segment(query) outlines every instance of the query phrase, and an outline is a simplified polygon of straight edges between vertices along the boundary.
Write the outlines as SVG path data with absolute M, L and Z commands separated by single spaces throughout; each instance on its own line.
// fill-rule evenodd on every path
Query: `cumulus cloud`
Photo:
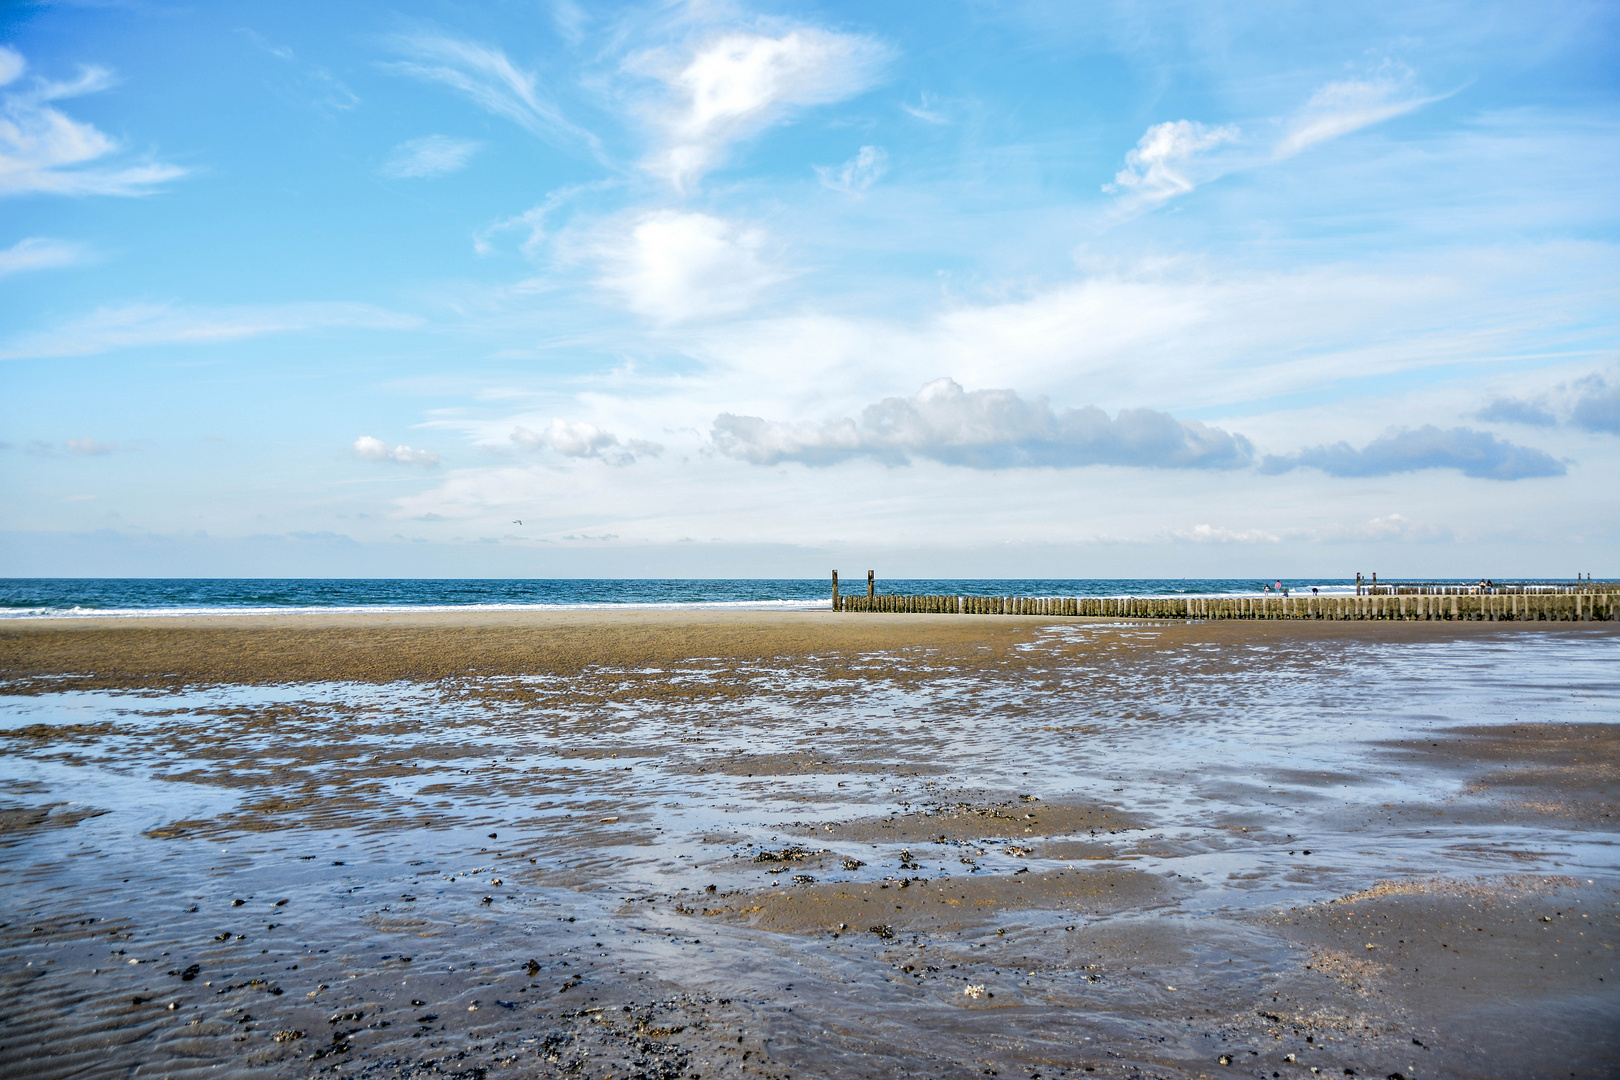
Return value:
M 1117 173 L 1113 182 L 1104 187 L 1105 191 L 1128 196 L 1141 203 L 1155 204 L 1191 191 L 1207 177 L 1197 159 L 1202 153 L 1239 138 L 1239 129 L 1230 126 L 1210 127 L 1188 120 L 1161 123 L 1149 128 L 1132 150 L 1127 153 L 1124 168 Z
M 360 436 L 353 444 L 354 453 L 364 460 L 378 462 L 391 462 L 431 469 L 439 465 L 439 456 L 435 451 L 415 449 L 403 444 L 391 447 L 386 442 L 372 436 Z
M 734 313 L 748 308 L 762 290 L 785 276 L 767 264 L 762 255 L 767 238 L 761 229 L 737 226 L 707 214 L 663 211 L 641 216 L 625 239 L 602 250 L 605 270 L 598 283 L 621 294 L 630 309 L 664 324 Z
M 380 170 L 384 175 L 395 178 L 431 178 L 450 174 L 464 168 L 481 144 L 475 141 L 456 139 L 441 135 L 431 135 L 400 143 Z
M 1428 424 L 1421 428 L 1393 430 L 1358 450 L 1344 442 L 1307 448 L 1284 456 L 1267 455 L 1261 465 L 1261 472 L 1276 474 L 1307 466 L 1338 477 L 1376 477 L 1436 468 L 1455 468 L 1469 477 L 1508 480 L 1565 475 L 1566 466 L 1541 450 L 1514 445 L 1487 432 L 1458 427 L 1446 430 Z
M 1561 423 L 1591 432 L 1620 434 L 1620 368 L 1606 372 L 1594 372 L 1570 383 L 1560 384 L 1550 392 L 1526 398 L 1498 397 L 1475 415 L 1482 420 L 1543 426 Z
M 0 276 L 33 270 L 72 266 L 85 261 L 86 251 L 82 245 L 64 241 L 38 237 L 21 240 L 8 249 L 0 250 Z
M 792 461 L 821 467 L 862 456 L 901 466 L 917 457 L 975 469 L 1112 465 L 1169 468 L 1233 469 L 1252 464 L 1253 449 L 1247 438 L 1149 409 L 1122 410 L 1114 419 L 1096 407 L 1054 410 L 1045 399 L 1024 400 L 1011 390 L 966 391 L 951 378 L 932 381 L 910 398 L 890 397 L 865 408 L 860 416 L 816 424 L 769 421 L 758 417 L 721 414 L 714 423 L 712 437 L 720 452 L 761 466 Z
M 1317 90 L 1302 109 L 1290 120 L 1286 133 L 1275 149 L 1275 155 L 1280 158 L 1292 156 L 1309 147 L 1409 112 L 1432 100 L 1418 96 L 1412 87 L 1410 73 L 1403 70 L 1397 72 L 1387 71 L 1380 77 L 1362 80 L 1353 79 L 1329 83 Z
M 1509 398 L 1496 398 L 1475 414 L 1475 418 L 1486 422 L 1515 423 L 1533 426 L 1554 426 L 1557 422 L 1555 415 L 1541 402 Z
M 112 73 L 100 67 L 82 66 L 76 79 L 61 83 L 35 77 L 28 86 L 19 86 L 27 67 L 24 57 L 16 51 L 0 45 L 0 86 L 15 87 L 0 94 L 0 195 L 45 194 L 134 196 L 148 194 L 161 184 L 184 175 L 184 168 L 151 161 L 120 165 L 90 165 L 118 153 L 121 144 L 92 125 L 69 117 L 51 103 L 102 91 L 114 83 Z
M 837 167 L 815 166 L 816 171 L 823 185 L 831 189 L 850 194 L 857 194 L 870 188 L 887 170 L 887 153 L 879 146 L 863 146 L 854 157 Z
M 410 58 L 383 65 L 389 70 L 451 88 L 487 112 L 513 122 L 538 137 L 553 142 L 584 143 L 597 151 L 600 143 L 594 135 L 569 122 L 555 102 L 540 92 L 537 75 L 514 64 L 501 49 L 436 34 L 426 33 L 393 38 L 396 49 Z
M 200 344 L 228 341 L 274 333 L 330 328 L 407 329 L 421 325 L 422 319 L 367 305 L 338 302 L 316 302 L 284 305 L 243 305 L 212 307 L 169 305 L 133 305 L 100 309 L 51 330 L 25 333 L 0 346 L 0 360 L 86 355 L 122 348 L 167 344 Z
M 554 419 L 545 430 L 539 432 L 520 426 L 511 433 L 511 442 L 526 449 L 546 449 L 566 457 L 580 459 L 597 459 L 616 466 L 632 465 L 638 457 L 658 456 L 662 449 L 658 444 L 641 440 L 630 440 L 624 443 L 614 434 L 589 423 Z
M 655 69 L 676 103 L 653 117 L 663 130 L 665 146 L 649 161 L 649 168 L 682 189 L 718 163 L 727 145 L 754 134 L 793 109 L 832 103 L 860 93 L 874 83 L 890 51 L 870 37 L 801 28 L 776 37 L 744 32 L 727 33 L 695 50 L 683 64 L 655 56 L 644 59 L 642 66 Z
M 1612 385 L 1600 373 L 1594 373 L 1576 381 L 1573 385 L 1575 395 L 1571 410 L 1571 419 L 1575 425 L 1589 431 L 1620 434 L 1620 381 Z

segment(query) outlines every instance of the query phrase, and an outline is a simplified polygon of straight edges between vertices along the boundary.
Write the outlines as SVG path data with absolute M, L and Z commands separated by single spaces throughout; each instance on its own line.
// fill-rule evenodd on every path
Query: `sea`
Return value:
M 831 578 L 729 579 L 549 579 L 91 578 L 0 578 L 0 618 L 81 617 L 422 610 L 574 609 L 628 607 L 669 608 L 687 607 L 812 609 L 830 607 Z M 1280 583 L 1294 594 L 1349 595 L 1356 589 L 1352 578 L 1257 579 L 1253 578 L 1095 579 L 1025 578 L 878 578 L 878 593 L 919 595 L 1101 597 L 1132 596 L 1252 596 Z M 840 584 L 845 596 L 865 593 L 865 577 L 850 576 Z

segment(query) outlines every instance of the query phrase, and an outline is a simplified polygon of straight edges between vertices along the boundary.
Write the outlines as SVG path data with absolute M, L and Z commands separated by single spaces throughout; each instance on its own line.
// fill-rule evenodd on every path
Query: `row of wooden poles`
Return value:
M 895 595 L 840 596 L 834 588 L 833 608 L 842 612 L 1062 616 L 1119 618 L 1230 619 L 1423 620 L 1605 621 L 1620 619 L 1619 592 L 1550 592 L 1473 595 L 1452 594 L 1430 595 L 1203 597 L 1046 597 Z
M 1471 595 L 1482 593 L 1506 595 L 1598 594 L 1615 591 L 1615 585 L 1611 582 L 1573 584 L 1494 584 L 1486 586 L 1474 585 L 1368 585 L 1362 587 L 1367 595 Z

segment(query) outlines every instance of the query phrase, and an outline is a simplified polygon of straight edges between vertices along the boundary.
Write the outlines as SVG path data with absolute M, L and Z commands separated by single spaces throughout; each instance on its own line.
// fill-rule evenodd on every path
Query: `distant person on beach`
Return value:
M 1312 587 L 1311 591 L 1313 595 L 1319 595 L 1319 589 L 1316 587 Z

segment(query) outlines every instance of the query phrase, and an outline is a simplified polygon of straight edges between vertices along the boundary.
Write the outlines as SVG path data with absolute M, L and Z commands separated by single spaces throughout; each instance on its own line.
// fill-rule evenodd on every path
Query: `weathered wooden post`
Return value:
M 839 582 L 838 573 L 835 569 L 832 573 L 832 608 L 835 612 L 841 610 L 839 591 Z
M 872 599 L 875 595 L 875 571 L 869 569 L 867 579 L 867 595 L 868 599 Z

